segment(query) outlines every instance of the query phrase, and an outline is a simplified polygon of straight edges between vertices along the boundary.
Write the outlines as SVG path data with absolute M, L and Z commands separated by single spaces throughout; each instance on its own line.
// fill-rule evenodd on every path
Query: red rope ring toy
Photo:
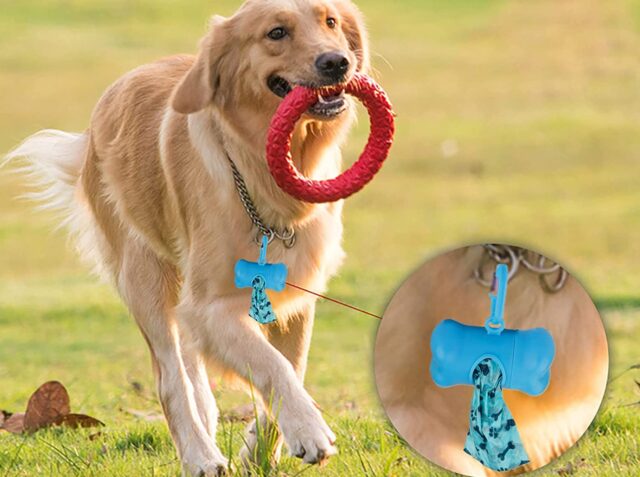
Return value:
M 292 134 L 296 123 L 307 110 L 318 101 L 317 90 L 303 87 L 296 87 L 288 94 L 280 105 L 273 119 L 269 130 L 267 144 L 267 161 L 271 172 L 278 186 L 290 195 L 300 200 L 311 203 L 321 203 L 332 202 L 344 199 L 359 191 L 372 180 L 386 159 L 392 144 L 395 127 L 394 115 L 390 101 L 384 90 L 370 78 L 361 74 L 357 74 L 346 86 L 334 89 L 330 94 L 339 93 L 343 87 L 345 92 L 359 99 L 368 111 L 371 124 L 371 130 L 367 144 L 359 159 L 346 171 L 337 177 L 329 180 L 312 180 L 305 177 L 298 171 L 293 162 L 290 151 Z

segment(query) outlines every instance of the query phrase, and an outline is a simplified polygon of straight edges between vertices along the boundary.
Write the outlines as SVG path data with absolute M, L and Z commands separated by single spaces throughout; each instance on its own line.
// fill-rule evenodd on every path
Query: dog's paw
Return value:
M 288 413 L 280 418 L 280 426 L 291 455 L 301 458 L 307 464 L 323 464 L 332 456 L 338 453 L 335 445 L 336 437 L 323 419 L 320 413 L 312 404 L 294 413 Z
M 222 477 L 230 475 L 229 468 L 229 464 L 227 459 L 221 457 L 202 464 L 190 464 L 185 462 L 183 465 L 183 477 Z

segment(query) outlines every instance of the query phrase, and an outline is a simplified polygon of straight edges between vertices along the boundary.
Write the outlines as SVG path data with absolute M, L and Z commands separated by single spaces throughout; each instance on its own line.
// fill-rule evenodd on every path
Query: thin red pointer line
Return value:
M 346 307 L 364 314 L 381 320 L 382 317 L 369 312 L 354 306 L 329 297 L 312 291 L 288 282 L 285 283 L 291 287 L 308 293 L 318 297 L 329 301 L 342 306 Z

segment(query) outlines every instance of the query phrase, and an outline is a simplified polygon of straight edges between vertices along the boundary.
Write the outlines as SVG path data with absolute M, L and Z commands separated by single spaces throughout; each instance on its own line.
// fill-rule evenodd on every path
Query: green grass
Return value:
M 613 377 L 640 360 L 640 187 L 640 98 L 638 52 L 640 45 L 640 1 L 612 0 L 607 2 L 464 0 L 361 1 L 371 27 L 376 74 L 392 96 L 398 115 L 398 132 L 392 158 L 376 181 L 346 205 L 346 246 L 349 257 L 340 276 L 332 282 L 330 294 L 378 313 L 403 277 L 428 255 L 461 244 L 495 240 L 526 245 L 559 259 L 587 286 L 601 307 L 611 343 Z M 74 411 L 90 413 L 108 424 L 100 434 L 54 430 L 26 438 L 0 434 L 0 476 L 177 476 L 180 469 L 164 423 L 141 420 L 133 410 L 159 414 L 145 344 L 113 292 L 90 277 L 66 246 L 64 234 L 51 232 L 51 220 L 12 198 L 25 191 L 20 180 L 2 171 L 0 178 L 0 409 L 22 410 L 29 395 L 42 382 L 57 378 L 69 387 Z M 237 1 L 121 0 L 0 0 L 0 151 L 5 151 L 34 130 L 46 127 L 74 130 L 85 128 L 93 106 L 105 87 L 128 69 L 170 53 L 193 51 L 210 13 L 232 13 Z M 339 438 L 340 454 L 323 469 L 305 467 L 287 457 L 273 474 L 287 475 L 358 476 L 445 475 L 408 451 L 384 419 L 375 394 L 370 364 L 376 321 L 323 303 L 319 308 L 308 376 L 308 389 L 321 405 Z M 557 475 L 572 462 L 580 476 L 639 476 L 640 407 L 623 407 L 639 400 L 638 371 L 626 373 L 610 386 L 603 409 L 587 434 L 564 458 L 540 471 L 538 475 Z M 226 419 L 219 430 L 223 451 L 235 456 L 242 442 L 242 425 Z M 215 391 L 224 413 L 249 401 L 238 393 L 220 388 Z M 346 154 L 353 158 L 363 143 L 367 127 L 364 120 L 354 133 Z

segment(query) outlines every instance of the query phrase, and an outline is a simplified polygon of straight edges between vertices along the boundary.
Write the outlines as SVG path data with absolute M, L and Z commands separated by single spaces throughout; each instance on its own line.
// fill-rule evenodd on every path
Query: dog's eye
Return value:
M 337 20 L 336 22 L 335 18 L 329 17 L 328 19 L 327 17 L 326 23 L 329 28 L 334 29 L 337 25 Z
M 287 36 L 288 34 L 287 30 L 285 28 L 281 27 L 277 27 L 270 31 L 267 35 L 271 40 L 280 40 Z

